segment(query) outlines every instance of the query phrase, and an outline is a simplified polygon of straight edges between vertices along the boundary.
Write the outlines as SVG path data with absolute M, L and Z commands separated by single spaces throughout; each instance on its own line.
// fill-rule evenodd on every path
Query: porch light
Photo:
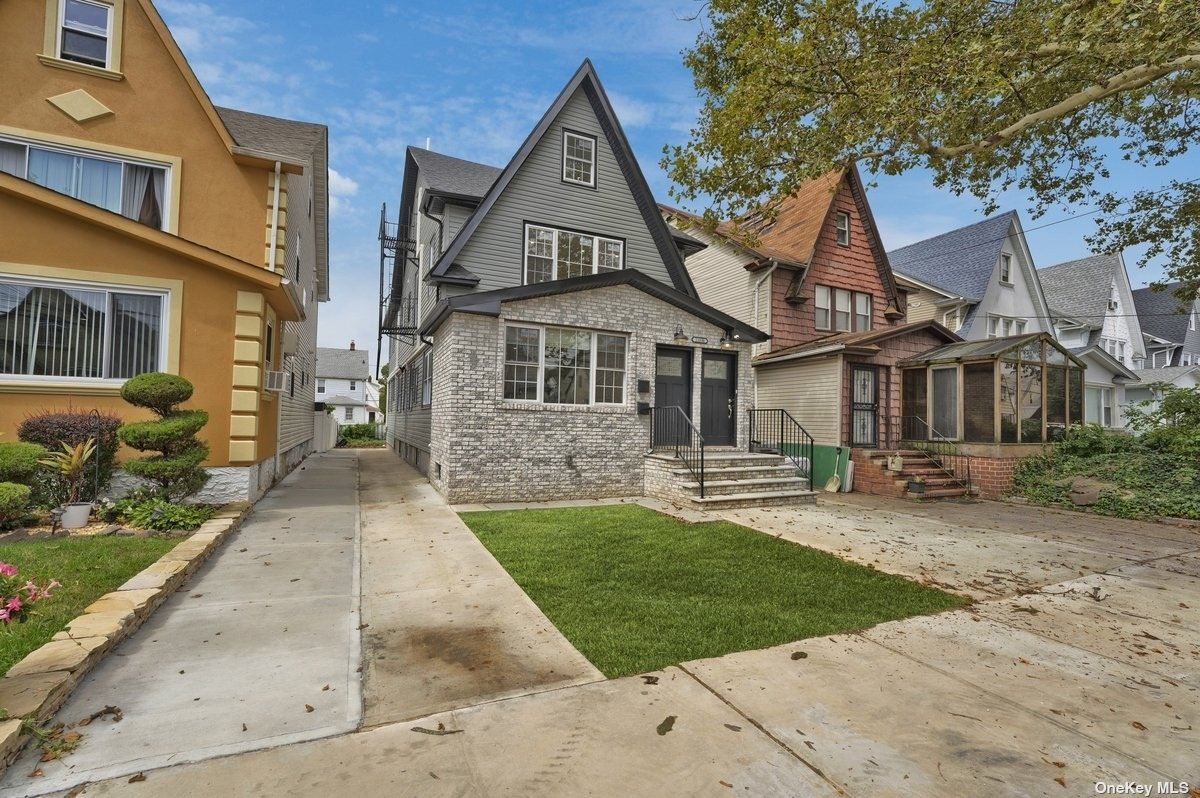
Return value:
M 735 346 L 733 339 L 727 334 L 723 334 L 720 340 L 720 345 L 721 349 L 728 350 L 733 349 Z
M 679 344 L 685 344 L 690 341 L 684 332 L 681 326 L 678 325 L 673 337 L 674 341 Z

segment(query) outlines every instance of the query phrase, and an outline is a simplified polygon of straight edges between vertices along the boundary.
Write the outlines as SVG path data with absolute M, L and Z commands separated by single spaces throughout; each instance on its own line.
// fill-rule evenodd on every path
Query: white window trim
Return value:
M 524 224 L 523 249 L 523 284 L 529 285 L 528 264 L 529 254 L 529 236 L 530 230 L 542 230 L 552 232 L 554 236 L 551 256 L 552 264 L 552 274 L 551 281 L 562 279 L 558 275 L 558 257 L 559 239 L 561 234 L 585 236 L 593 238 L 592 255 L 592 276 L 598 273 L 600 254 L 600 242 L 607 242 L 619 244 L 621 251 L 621 266 L 617 271 L 626 269 L 625 250 L 625 241 L 621 239 L 587 232 L 558 228 L 547 225 L 531 223 Z
M 163 196 L 159 198 L 161 203 L 162 230 L 172 231 L 172 211 L 171 202 L 173 190 L 173 176 L 172 165 L 167 163 L 88 149 L 57 143 L 0 133 L 0 141 L 25 147 L 25 174 L 19 177 L 28 180 L 29 154 L 30 147 L 50 152 L 81 157 L 118 164 L 122 166 L 122 181 L 121 188 L 123 193 L 125 176 L 123 166 L 130 165 L 159 169 L 163 170 Z M 87 202 L 86 200 L 74 198 L 81 202 Z
M 987 338 L 1000 338 L 1024 334 L 1027 325 L 1026 320 L 1014 317 L 1010 317 L 998 314 L 988 314 Z
M 999 281 L 1001 285 L 1012 286 L 1013 284 L 1012 274 L 1013 256 L 1009 253 L 1001 253 L 1000 258 L 1000 270 Z
M 562 137 L 561 164 L 561 178 L 563 182 L 571 184 L 595 188 L 596 184 L 597 159 L 598 141 L 596 137 L 575 131 L 564 129 Z M 591 145 L 590 173 L 591 177 L 590 182 L 573 179 L 567 176 L 567 152 L 569 139 L 587 140 Z
M 587 328 L 578 328 L 560 325 L 544 325 L 512 321 L 504 324 L 504 334 L 501 338 L 501 366 L 500 373 L 502 402 L 532 406 L 543 405 L 568 408 L 603 407 L 624 407 L 628 405 L 629 393 L 628 387 L 630 356 L 630 340 L 628 334 Z M 549 328 L 588 332 L 590 336 L 588 403 L 544 402 L 545 364 L 545 332 Z M 504 367 L 508 362 L 504 352 L 508 328 L 536 329 L 538 333 L 537 399 L 517 399 L 504 397 Z M 625 354 L 624 383 L 622 387 L 622 402 L 616 403 L 595 401 L 596 356 L 597 338 L 599 334 L 622 338 L 625 342 Z
M 850 217 L 848 213 L 839 211 L 835 215 L 835 222 L 836 240 L 839 246 L 850 246 L 851 241 L 850 222 Z M 845 240 L 843 242 L 843 235 Z
M 58 0 L 58 10 L 54 52 L 56 58 L 87 67 L 111 71 L 115 71 L 113 60 L 115 31 L 115 17 L 118 10 L 113 4 L 94 0 L 78 0 L 78 2 L 88 5 L 105 8 L 107 12 L 105 38 L 105 63 L 101 65 L 90 64 L 65 57 L 62 51 L 63 31 L 66 27 L 66 0 Z
M 821 284 L 817 284 L 814 288 L 814 310 L 813 321 L 815 330 L 838 332 L 858 332 L 873 329 L 873 319 L 874 301 L 871 293 Z M 837 312 L 846 312 L 838 310 L 838 294 L 849 295 L 848 329 L 842 329 L 837 326 Z M 859 330 L 854 327 L 858 316 L 857 309 L 858 297 L 867 297 L 868 303 L 867 330 Z M 816 309 L 828 310 L 829 323 L 825 326 L 819 325 L 816 318 Z M 828 306 L 820 305 L 818 293 L 822 290 L 826 291 L 829 302 Z
M 158 371 L 167 371 L 170 361 L 171 309 L 171 291 L 143 286 L 70 280 L 48 277 L 5 274 L 0 276 L 0 282 L 16 283 L 26 285 L 42 285 L 68 289 L 102 291 L 108 294 L 114 293 L 133 294 L 160 297 L 161 303 L 160 339 L 158 355 Z M 78 377 L 55 375 L 39 375 L 0 373 L 0 383 L 59 383 L 121 386 L 128 378 Z M 106 349 L 109 344 L 107 337 L 110 333 L 106 328 Z

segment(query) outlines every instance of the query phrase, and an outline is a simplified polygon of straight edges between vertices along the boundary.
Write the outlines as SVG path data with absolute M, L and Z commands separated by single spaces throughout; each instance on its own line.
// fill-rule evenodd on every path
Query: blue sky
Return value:
M 352 338 L 375 353 L 378 280 L 377 230 L 381 203 L 387 202 L 392 219 L 398 206 L 405 146 L 430 144 L 438 152 L 500 166 L 505 163 L 585 56 L 593 60 L 657 199 L 668 202 L 669 183 L 658 164 L 663 145 L 684 143 L 700 104 L 680 54 L 698 33 L 700 3 L 681 0 L 613 0 L 601 3 L 560 2 L 419 4 L 408 2 L 261 2 L 157 0 L 156 5 L 215 103 L 260 113 L 326 123 L 330 129 L 331 203 L 331 301 L 320 308 L 319 345 L 346 347 Z M 927 173 L 917 171 L 884 179 L 868 194 L 886 246 L 892 249 L 981 219 L 977 200 L 934 189 Z M 1013 194 L 1003 206 L 1020 210 L 1036 264 L 1042 267 L 1089 254 L 1083 239 L 1093 228 L 1087 216 L 1037 230 L 1032 228 L 1091 210 L 1087 208 L 1057 208 L 1034 221 L 1022 196 Z M 1115 169 L 1115 186 L 1160 186 L 1163 175 L 1200 178 L 1200 157 L 1190 154 L 1160 174 Z M 1159 277 L 1159 268 L 1136 269 L 1136 252 L 1125 253 L 1135 288 Z

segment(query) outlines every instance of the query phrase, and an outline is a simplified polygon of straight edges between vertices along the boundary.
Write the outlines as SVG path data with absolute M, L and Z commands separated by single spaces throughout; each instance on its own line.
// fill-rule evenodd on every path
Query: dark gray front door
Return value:
M 690 350 L 661 347 L 657 349 L 655 380 L 655 408 L 680 407 L 687 418 L 692 418 L 692 354 Z M 655 412 L 655 442 L 659 444 L 687 443 L 686 425 L 674 412 Z
M 851 446 L 877 446 L 878 415 L 878 369 L 873 366 L 856 366 L 851 369 L 851 391 L 852 395 L 851 418 Z
M 736 385 L 737 365 L 736 354 L 726 353 L 704 352 L 702 362 L 701 433 L 707 445 L 726 446 L 736 444 Z

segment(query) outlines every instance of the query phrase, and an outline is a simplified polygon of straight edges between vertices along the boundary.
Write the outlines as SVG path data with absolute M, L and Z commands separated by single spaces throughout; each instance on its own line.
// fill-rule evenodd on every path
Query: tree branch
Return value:
M 1042 122 L 1066 116 L 1087 105 L 1120 93 L 1137 90 L 1171 73 L 1184 70 L 1200 69 L 1200 53 L 1178 57 L 1159 65 L 1142 65 L 1131 68 L 1093 85 L 1049 107 L 1027 115 L 1005 128 L 975 142 L 950 146 L 934 144 L 918 133 L 913 138 L 921 152 L 938 157 L 951 158 L 992 149 L 1014 138 L 1027 129 Z

